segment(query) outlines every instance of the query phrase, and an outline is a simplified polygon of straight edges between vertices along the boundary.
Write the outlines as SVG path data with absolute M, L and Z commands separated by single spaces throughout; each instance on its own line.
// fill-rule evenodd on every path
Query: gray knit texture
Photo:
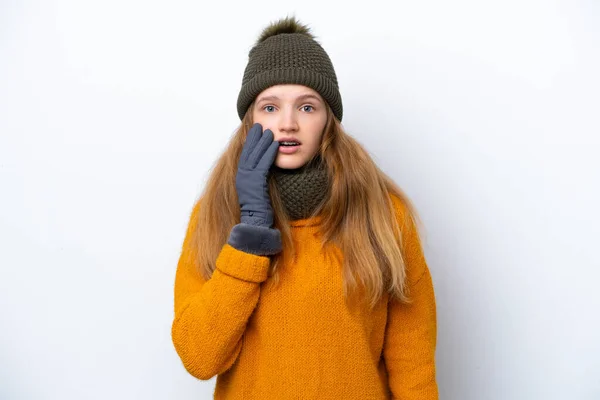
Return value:
M 322 204 L 329 192 L 329 182 L 327 170 L 314 161 L 300 168 L 288 170 L 275 167 L 271 169 L 271 173 L 274 177 L 276 183 L 285 209 L 289 219 L 294 220 L 304 219 L 310 217 Z
M 242 119 L 250 105 L 261 92 L 271 86 L 279 84 L 300 84 L 311 88 L 320 94 L 329 105 L 337 119 L 341 121 L 343 114 L 343 107 L 336 74 L 330 58 L 322 46 L 311 37 L 302 33 L 279 33 L 264 40 L 253 47 L 249 53 L 249 60 L 245 70 L 237 102 L 238 116 Z

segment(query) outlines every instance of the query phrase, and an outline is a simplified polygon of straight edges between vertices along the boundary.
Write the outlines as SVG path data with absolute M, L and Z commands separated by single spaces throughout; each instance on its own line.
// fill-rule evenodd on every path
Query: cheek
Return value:
M 318 120 L 313 123 L 311 131 L 313 132 L 313 137 L 315 137 L 315 141 L 320 143 L 321 140 L 324 133 L 324 131 L 326 123 L 326 115 L 324 119 L 322 119 Z
M 315 131 L 313 131 L 313 136 L 312 134 L 309 142 L 308 142 L 311 149 L 315 149 L 319 148 L 320 145 L 322 140 L 323 135 L 322 134 L 322 130 L 315 129 Z
M 255 110 L 252 115 L 252 122 L 255 123 L 260 123 L 262 126 L 261 118 L 257 112 Z
M 271 119 L 263 114 L 259 114 L 255 113 L 254 115 L 253 113 L 253 123 L 258 123 L 263 127 L 263 131 L 270 128 L 273 130 L 271 127 L 274 126 Z
M 318 136 L 322 135 L 323 132 L 327 121 L 327 117 L 326 113 L 320 113 L 320 115 L 313 115 L 310 121 L 309 120 L 310 126 L 310 130 L 315 133 L 314 134 Z

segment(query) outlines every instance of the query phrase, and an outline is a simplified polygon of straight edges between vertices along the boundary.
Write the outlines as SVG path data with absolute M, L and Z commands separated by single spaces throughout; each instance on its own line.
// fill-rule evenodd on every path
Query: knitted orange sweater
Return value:
M 216 261 L 216 269 L 209 280 L 204 280 L 192 265 L 196 250 L 191 245 L 191 233 L 197 228 L 198 202 L 192 213 L 175 278 L 175 315 L 172 326 L 172 337 L 175 348 L 188 372 L 197 378 L 207 380 L 218 374 L 214 399 L 336 399 L 378 399 L 429 400 L 438 398 L 434 357 L 436 342 L 436 308 L 432 282 L 415 225 L 402 226 L 411 304 L 404 304 L 384 296 L 373 310 L 369 310 L 367 302 L 346 304 L 342 292 L 341 257 L 339 253 L 324 254 L 319 251 L 318 217 L 291 222 L 293 239 L 298 255 L 293 265 L 284 265 L 279 269 L 280 284 L 272 288 L 261 283 L 266 281 L 271 258 L 245 253 L 225 244 Z M 392 197 L 399 221 L 403 221 L 406 210 L 397 198 Z

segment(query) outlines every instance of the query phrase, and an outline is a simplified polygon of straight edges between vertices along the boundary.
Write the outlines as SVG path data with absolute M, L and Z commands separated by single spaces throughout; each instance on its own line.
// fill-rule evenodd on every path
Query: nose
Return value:
M 295 113 L 295 110 L 291 109 L 286 109 L 280 113 L 280 118 L 278 122 L 279 124 L 279 130 L 282 132 L 294 132 L 298 130 L 298 126 L 297 117 Z

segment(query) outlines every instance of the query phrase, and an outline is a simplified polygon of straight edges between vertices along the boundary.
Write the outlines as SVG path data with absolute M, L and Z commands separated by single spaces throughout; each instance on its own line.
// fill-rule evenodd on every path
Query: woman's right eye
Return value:
M 271 111 L 270 109 L 275 107 L 274 106 L 268 105 L 262 108 L 264 109 L 264 110 L 268 112 L 272 112 Z

